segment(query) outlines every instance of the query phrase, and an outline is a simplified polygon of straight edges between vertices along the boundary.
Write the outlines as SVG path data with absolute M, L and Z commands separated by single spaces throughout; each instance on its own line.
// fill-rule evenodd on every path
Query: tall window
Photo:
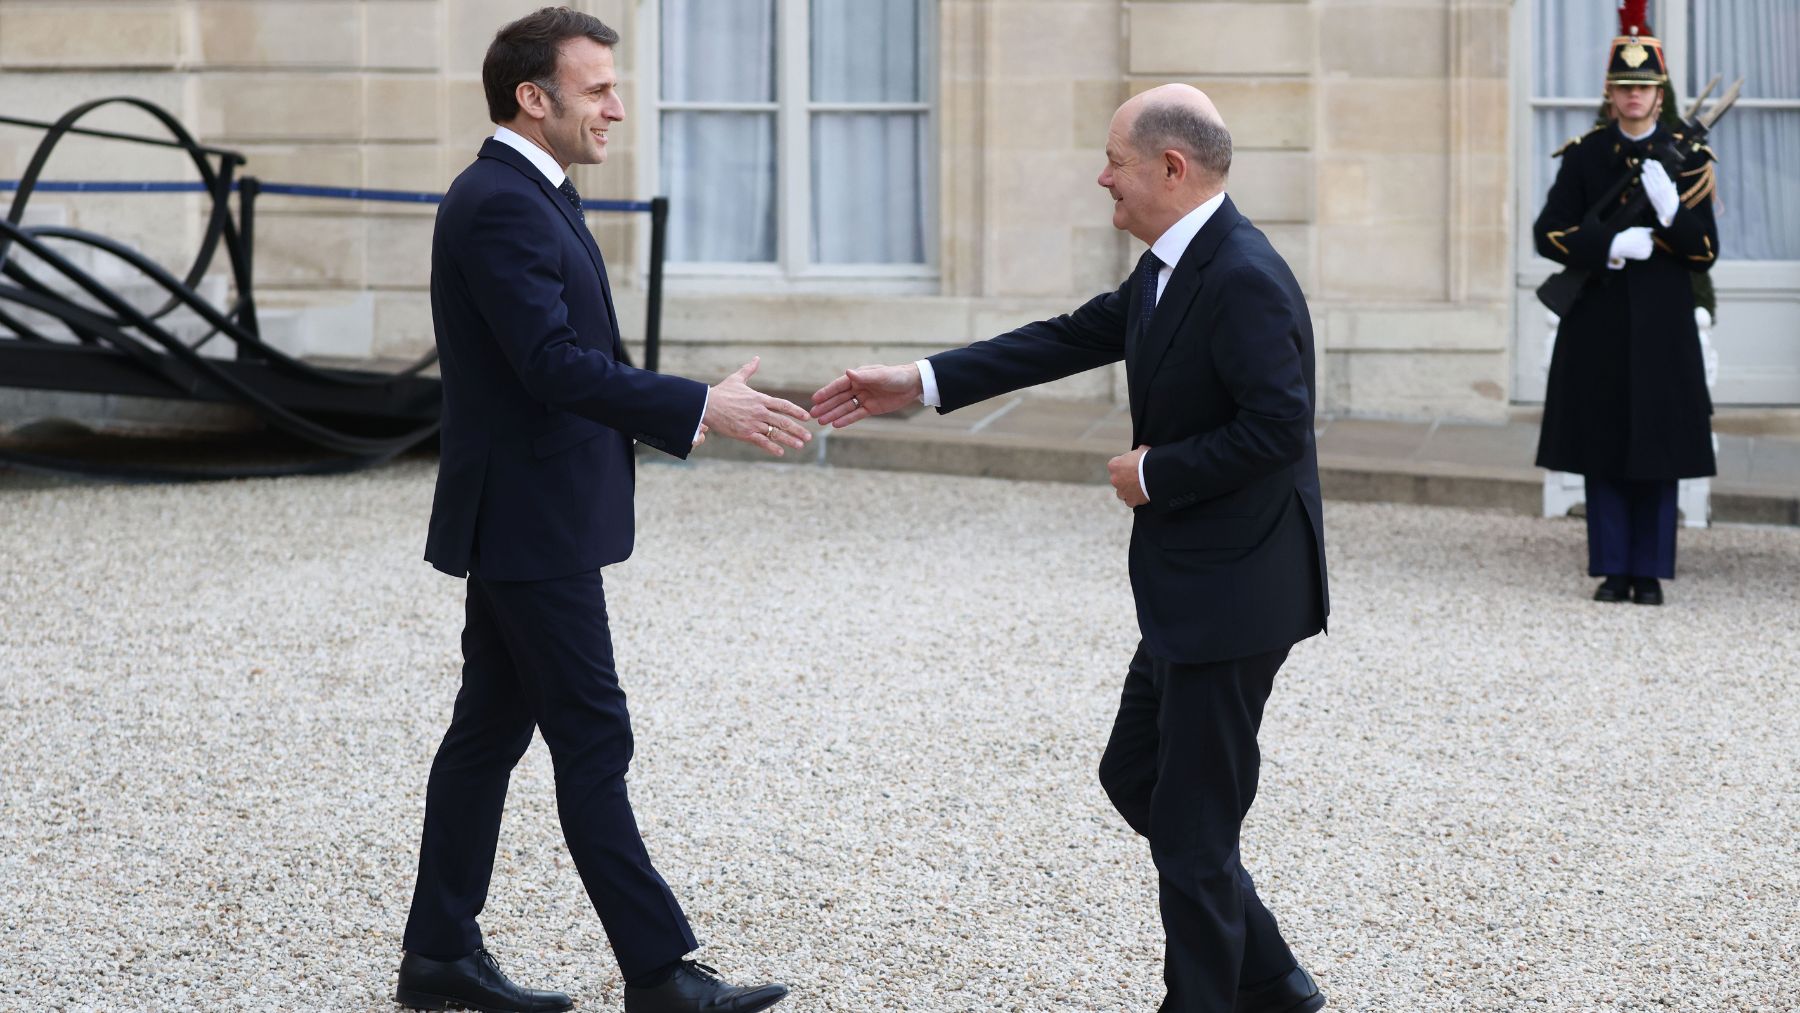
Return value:
M 1718 157 L 1718 218 L 1723 256 L 1737 260 L 1800 260 L 1800 5 L 1791 0 L 1665 0 L 1652 4 L 1651 26 L 1664 42 L 1683 109 L 1714 72 L 1724 77 L 1721 89 L 1740 75 L 1744 78 L 1742 97 L 1708 140 Z M 1557 168 L 1550 154 L 1568 138 L 1590 130 L 1599 105 L 1607 46 L 1618 30 L 1613 4 L 1533 0 L 1532 133 L 1535 206 L 1522 210 L 1528 223 L 1540 208 Z
M 675 264 L 708 265 L 726 273 L 801 277 L 827 275 L 924 275 L 931 259 L 930 222 L 932 139 L 928 34 L 929 0 L 660 0 L 656 54 L 659 187 L 671 197 L 669 257 Z
M 1686 95 L 1692 96 L 1715 73 L 1723 75 L 1722 88 L 1739 76 L 1744 77 L 1743 97 L 1711 137 L 1710 145 L 1719 156 L 1719 182 L 1722 204 L 1717 208 L 1722 248 L 1730 254 L 1753 260 L 1800 260 L 1800 5 L 1791 0 L 1735 0 L 1729 3 L 1693 1 L 1690 12 L 1688 45 L 1691 52 Z

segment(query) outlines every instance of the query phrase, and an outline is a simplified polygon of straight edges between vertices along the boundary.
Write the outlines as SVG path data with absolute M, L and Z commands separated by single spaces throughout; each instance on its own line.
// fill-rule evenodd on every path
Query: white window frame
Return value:
M 937 4 L 932 0 L 920 2 L 920 73 L 924 100 L 911 103 L 812 102 L 810 91 L 810 0 L 776 0 L 778 38 L 777 93 L 775 102 L 663 102 L 661 95 L 660 54 L 661 0 L 640 0 L 638 11 L 638 117 L 642 141 L 636 172 L 641 193 L 662 194 L 660 114 L 685 109 L 775 112 L 777 121 L 777 257 L 773 263 L 713 262 L 666 262 L 665 273 L 671 285 L 688 292 L 830 293 L 929 294 L 939 290 L 939 190 Z M 922 112 L 925 121 L 920 156 L 923 168 L 921 190 L 925 261 L 921 264 L 823 264 L 810 262 L 811 218 L 811 117 L 816 112 Z
M 1543 378 L 1526 364 L 1536 360 L 1545 311 L 1528 293 L 1561 266 L 1537 254 L 1531 228 L 1542 206 L 1532 181 L 1549 153 L 1534 153 L 1534 113 L 1539 109 L 1576 108 L 1598 111 L 1606 52 L 1595 52 L 1595 95 L 1586 99 L 1542 98 L 1534 94 L 1535 29 L 1530 2 L 1515 4 L 1512 33 L 1514 191 L 1518 211 L 1515 232 L 1515 304 L 1520 315 L 1514 325 L 1512 402 L 1537 405 L 1543 401 Z M 1723 313 L 1727 303 L 1761 301 L 1800 302 L 1800 260 L 1746 260 L 1733 258 L 1728 248 L 1720 262 L 1709 272 Z M 1695 6 L 1707 0 L 1653 0 L 1649 19 L 1663 45 L 1669 72 L 1685 109 L 1693 101 L 1695 89 L 1688 88 L 1691 15 Z M 1800 99 L 1739 99 L 1733 110 L 1764 108 L 1800 109 Z M 1789 406 L 1787 402 L 1757 399 L 1730 404 Z M 1715 99 L 1730 82 L 1726 79 L 1707 101 Z M 1720 129 L 1731 129 L 1730 113 Z M 1731 362 L 1723 362 L 1722 369 L 1733 369 Z

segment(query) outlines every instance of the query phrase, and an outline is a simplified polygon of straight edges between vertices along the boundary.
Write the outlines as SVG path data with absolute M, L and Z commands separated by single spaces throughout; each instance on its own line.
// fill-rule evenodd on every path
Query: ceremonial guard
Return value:
M 1667 73 L 1662 47 L 1643 21 L 1644 0 L 1622 3 L 1620 36 L 1612 40 L 1601 123 L 1557 152 L 1562 164 L 1533 230 L 1538 253 L 1586 275 L 1587 280 L 1561 317 L 1549 373 L 1536 465 L 1585 476 L 1590 575 L 1605 578 L 1593 597 L 1598 601 L 1662 604 L 1660 579 L 1674 576 L 1678 479 L 1715 474 L 1708 393 L 1695 316 L 1693 275 L 1714 265 L 1719 249 L 1712 203 L 1715 185 L 1711 150 L 1684 134 L 1679 118 L 1662 116 Z

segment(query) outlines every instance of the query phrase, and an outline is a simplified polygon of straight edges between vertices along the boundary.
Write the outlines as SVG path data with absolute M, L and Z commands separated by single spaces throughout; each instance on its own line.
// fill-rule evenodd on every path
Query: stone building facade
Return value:
M 1095 183 L 1109 113 L 1129 94 L 1164 81 L 1190 81 L 1213 96 L 1236 138 L 1231 195 L 1288 258 L 1309 296 L 1319 339 L 1323 411 L 1501 420 L 1522 396 L 1515 379 L 1521 224 L 1517 117 L 1519 0 L 931 0 L 923 4 L 926 127 L 924 264 L 905 276 L 849 271 L 769 277 L 672 265 L 664 319 L 664 368 L 711 380 L 758 353 L 770 385 L 807 390 L 845 365 L 910 358 L 1061 310 L 1120 282 L 1137 255 L 1132 240 L 1110 229 L 1110 199 Z M 536 5 L 522 0 L 0 0 L 0 114 L 50 117 L 87 98 L 122 93 L 148 97 L 175 112 L 207 142 L 244 151 L 249 172 L 270 181 L 441 191 L 489 132 L 479 80 L 481 55 L 496 26 Z M 307 354 L 400 359 L 429 348 L 428 208 L 270 197 L 260 207 L 257 284 L 286 341 Z M 660 187 L 654 43 L 665 0 L 581 0 L 625 37 L 617 52 L 629 118 L 614 134 L 607 165 L 574 169 L 575 183 L 591 198 L 639 198 Z M 77 197 L 59 213 L 179 260 L 199 233 L 198 216 L 178 198 Z M 610 262 L 629 341 L 641 334 L 648 225 L 640 216 L 590 215 Z M 48 178 L 186 178 L 178 156 L 86 141 L 60 149 Z M 1120 398 L 1122 376 L 1102 371 L 1057 385 L 1060 397 Z M 14 178 L 37 137 L 0 127 L 0 176 Z M 91 122 L 120 129 L 148 129 L 143 116 L 110 109 Z M 805 19 L 805 0 L 771 0 L 790 17 Z

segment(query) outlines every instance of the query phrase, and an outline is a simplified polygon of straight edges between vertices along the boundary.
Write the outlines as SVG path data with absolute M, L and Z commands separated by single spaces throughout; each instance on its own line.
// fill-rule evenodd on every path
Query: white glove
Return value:
M 1644 190 L 1655 210 L 1659 221 L 1665 228 L 1671 224 L 1679 205 L 1679 197 L 1677 189 L 1661 163 L 1653 159 L 1646 159 L 1640 177 Z
M 1652 230 L 1648 227 L 1630 227 L 1617 234 L 1612 241 L 1609 253 L 1608 266 L 1613 269 L 1623 268 L 1625 260 L 1647 260 L 1653 252 Z

